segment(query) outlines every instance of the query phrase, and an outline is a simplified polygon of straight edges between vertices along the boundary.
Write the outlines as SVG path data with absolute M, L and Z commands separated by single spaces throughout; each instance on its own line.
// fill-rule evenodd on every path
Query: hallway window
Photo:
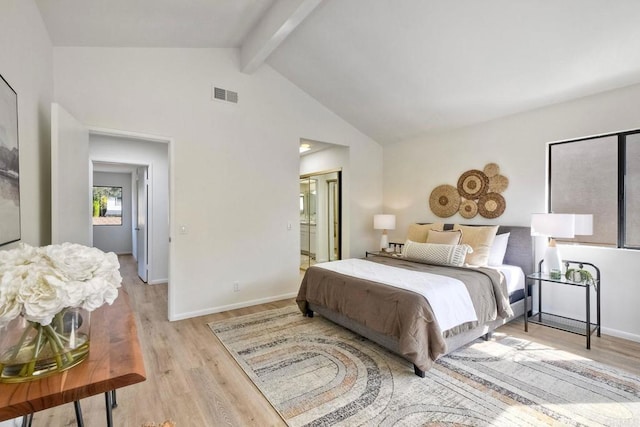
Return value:
M 122 187 L 98 186 L 93 186 L 93 206 L 92 210 L 93 214 L 93 226 L 114 225 L 122 225 Z

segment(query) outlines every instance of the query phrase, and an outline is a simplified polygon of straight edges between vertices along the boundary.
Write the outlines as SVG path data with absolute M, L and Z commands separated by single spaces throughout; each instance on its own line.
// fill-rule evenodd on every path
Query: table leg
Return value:
M 542 322 L 542 281 L 539 281 L 538 284 L 538 321 L 541 322 Z
M 524 331 L 528 333 L 528 301 L 529 295 L 531 292 L 531 285 L 527 283 L 525 283 L 525 289 L 524 310 Z
M 590 286 L 585 286 L 586 292 L 586 348 L 590 350 L 591 338 L 591 334 L 590 311 Z
M 112 395 L 112 408 L 116 408 L 118 405 L 116 395 L 116 391 L 115 389 L 111 391 Z
M 598 280 L 598 283 L 595 289 L 596 291 L 596 295 L 597 315 L 597 336 L 600 337 L 601 335 L 601 321 L 600 300 L 600 284 Z
M 23 427 L 30 427 L 32 426 L 33 414 L 23 415 L 22 426 Z
M 74 401 L 74 406 L 76 417 L 77 426 L 80 427 L 84 427 L 84 425 L 82 413 L 81 406 L 79 401 Z
M 113 404 L 111 391 L 109 391 L 105 393 L 105 395 L 106 415 L 107 419 L 107 427 L 113 427 L 112 410 Z

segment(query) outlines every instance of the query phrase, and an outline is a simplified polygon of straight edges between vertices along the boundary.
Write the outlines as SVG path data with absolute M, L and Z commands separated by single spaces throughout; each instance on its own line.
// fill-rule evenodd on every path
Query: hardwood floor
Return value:
M 584 336 L 566 332 L 543 326 L 529 323 L 529 332 L 524 332 L 524 324 L 522 318 L 518 318 L 495 331 L 501 333 L 547 345 L 556 349 L 568 351 L 573 354 L 613 366 L 640 376 L 640 343 L 605 335 L 598 337 L 592 334 L 591 349 L 587 350 Z
M 173 419 L 178 427 L 233 426 L 282 426 L 286 425 L 209 330 L 207 322 L 285 306 L 294 303 L 293 299 L 175 322 L 167 322 L 167 285 L 145 285 L 137 278 L 135 261 L 129 255 L 120 258 L 124 289 L 129 293 L 138 323 L 138 331 L 145 358 L 147 378 L 145 382 L 120 389 L 117 394 L 119 406 L 113 412 L 115 426 L 139 426 L 152 422 L 158 424 L 166 419 Z M 586 350 L 584 337 L 531 324 L 529 333 L 524 333 L 522 320 L 516 320 L 496 331 L 531 340 L 609 364 L 640 375 L 640 343 L 605 336 L 592 339 L 592 350 Z M 75 426 L 74 405 L 68 404 L 36 413 L 33 426 Z M 86 427 L 106 425 L 103 394 L 81 401 Z
M 246 376 L 208 328 L 207 323 L 216 320 L 294 304 L 293 299 L 180 321 L 172 322 L 167 321 L 167 285 L 144 285 L 137 276 L 135 260 L 130 256 L 120 257 L 124 289 L 129 293 L 136 316 L 139 337 L 144 355 L 147 380 L 142 383 L 119 389 L 117 393 L 118 406 L 113 412 L 114 426 L 123 427 L 133 426 L 138 427 L 152 422 L 158 425 L 167 418 L 175 421 L 177 427 L 238 426 L 286 426 L 281 418 Z M 33 426 L 76 426 L 73 403 L 35 413 Z M 106 425 L 104 394 L 81 401 L 86 427 Z

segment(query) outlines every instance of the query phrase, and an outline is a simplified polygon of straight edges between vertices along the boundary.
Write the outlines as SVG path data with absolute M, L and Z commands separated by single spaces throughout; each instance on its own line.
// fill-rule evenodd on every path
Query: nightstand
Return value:
M 525 290 L 525 309 L 524 324 L 525 332 L 528 332 L 528 322 L 534 323 L 581 335 L 586 336 L 586 348 L 590 350 L 591 342 L 591 336 L 595 331 L 599 338 L 601 334 L 600 291 L 601 282 L 600 277 L 600 270 L 593 264 L 585 262 L 564 260 L 563 263 L 567 269 L 576 266 L 581 270 L 587 265 L 596 273 L 592 280 L 576 281 L 567 279 L 563 274 L 560 278 L 553 278 L 547 273 L 542 273 L 542 265 L 544 261 L 540 261 L 538 265 L 538 271 L 527 276 L 530 283 Z M 548 313 L 542 311 L 543 283 L 547 286 L 570 286 L 584 289 L 585 312 L 586 320 L 584 321 Z M 538 285 L 538 313 L 529 316 L 528 299 L 531 295 L 531 290 L 534 285 Z M 595 290 L 596 304 L 596 323 L 591 322 L 591 288 Z
M 393 252 L 373 251 L 366 251 L 365 253 L 365 257 L 374 256 L 390 257 L 395 258 L 401 257 L 401 253 L 397 252 Z
M 393 248 L 394 252 L 374 251 L 366 251 L 365 257 L 374 256 L 397 257 L 401 257 L 402 252 L 404 243 L 394 242 L 389 242 L 389 248 Z

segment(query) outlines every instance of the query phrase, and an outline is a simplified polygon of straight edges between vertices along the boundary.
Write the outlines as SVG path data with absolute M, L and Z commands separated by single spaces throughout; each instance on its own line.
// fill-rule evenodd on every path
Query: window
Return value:
M 625 132 L 549 144 L 549 206 L 551 212 L 560 213 L 593 214 L 593 236 L 578 236 L 568 241 L 615 247 L 640 249 L 640 216 L 636 214 L 640 209 L 640 130 Z
M 122 187 L 94 186 L 93 189 L 93 226 L 114 225 L 122 225 Z

